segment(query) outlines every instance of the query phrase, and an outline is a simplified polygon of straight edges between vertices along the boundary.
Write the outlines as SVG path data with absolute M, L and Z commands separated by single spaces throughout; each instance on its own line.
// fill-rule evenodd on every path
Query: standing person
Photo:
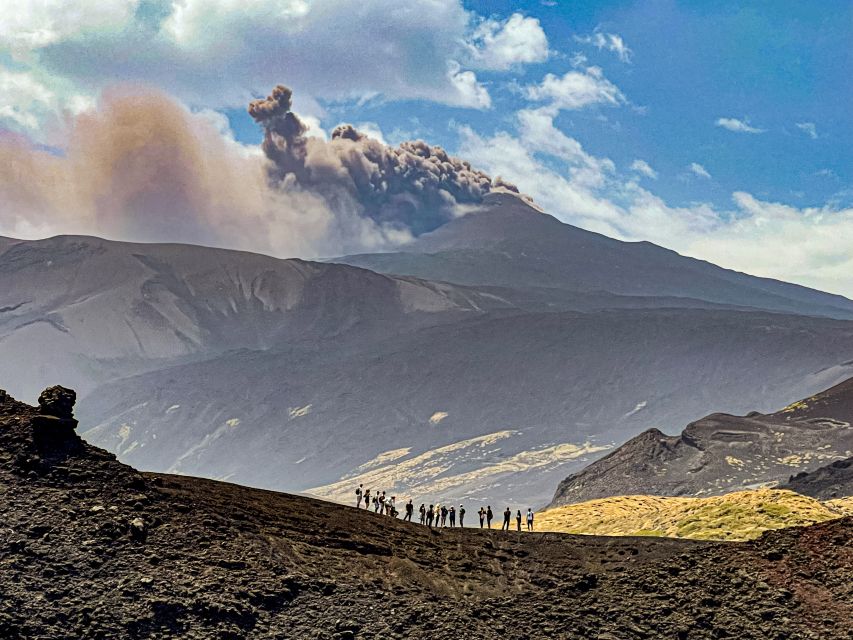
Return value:
M 374 496 L 373 500 L 373 504 L 375 513 L 379 512 L 380 505 L 379 498 L 378 494 Z
M 385 514 L 386 499 L 385 492 L 386 491 L 382 491 L 379 497 L 379 511 L 381 514 Z
M 455 509 L 452 505 L 449 510 L 449 526 L 451 527 L 455 527 L 455 520 L 456 514 Z
M 414 508 L 411 499 L 409 499 L 405 506 L 405 512 L 404 521 L 408 521 L 411 522 Z
M 511 517 L 512 516 L 510 508 L 507 506 L 503 514 L 503 518 L 502 531 L 509 531 L 510 527 Z
M 441 510 L 441 526 L 444 527 L 446 526 L 446 522 L 448 511 L 446 505 L 442 505 Z
M 363 496 L 365 507 L 365 509 L 369 509 L 371 505 L 370 488 L 364 490 Z
M 517 526 L 517 531 L 521 532 L 522 519 L 522 515 L 520 510 L 521 509 L 517 510 L 516 518 Z
M 487 525 L 490 530 L 491 527 L 491 522 L 493 518 L 493 513 L 490 506 L 491 505 L 487 506 L 486 515 Z
M 357 508 L 360 508 L 362 502 L 363 494 L 363 484 L 360 484 L 355 491 L 357 503 Z
M 434 510 L 434 506 L 431 504 L 428 509 L 426 519 L 427 517 L 427 523 L 430 528 L 432 528 L 435 514 Z
M 464 505 L 460 505 L 458 512 L 459 516 L 459 525 L 460 527 L 464 527 L 464 520 L 465 510 L 463 506 Z
M 396 498 L 397 497 L 393 496 L 390 498 L 390 502 L 388 506 L 388 515 L 393 517 L 397 517 L 398 513 L 396 509 Z
M 422 503 L 419 508 L 420 522 L 421 525 L 424 525 L 426 520 L 426 508 L 424 504 Z
M 478 512 L 480 528 L 483 528 L 486 514 L 485 508 L 481 506 Z
M 528 508 L 527 513 L 526 519 L 527 521 L 527 530 L 529 531 L 533 531 L 534 515 L 531 508 Z

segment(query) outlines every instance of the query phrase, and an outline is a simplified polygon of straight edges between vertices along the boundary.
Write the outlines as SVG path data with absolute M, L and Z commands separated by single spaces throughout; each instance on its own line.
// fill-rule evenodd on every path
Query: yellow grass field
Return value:
M 761 489 L 735 492 L 720 496 L 697 498 L 636 495 L 611 497 L 556 508 L 537 513 L 535 530 L 583 534 L 623 536 L 632 535 L 717 540 L 749 540 L 768 530 L 819 523 L 846 515 L 853 515 L 853 497 L 822 502 L 788 490 Z

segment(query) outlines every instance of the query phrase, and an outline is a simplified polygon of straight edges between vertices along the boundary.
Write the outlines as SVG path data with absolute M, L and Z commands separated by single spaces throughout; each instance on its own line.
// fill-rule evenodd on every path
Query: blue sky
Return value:
M 853 295 L 853 119 L 849 113 L 853 97 L 853 4 L 847 1 L 677 2 L 671 0 L 483 2 L 416 0 L 404 4 L 384 0 L 59 0 L 24 0 L 0 17 L 0 140 L 13 139 L 61 157 L 74 154 L 83 120 L 107 112 L 105 99 L 117 86 L 164 95 L 197 120 L 213 123 L 230 152 L 251 158 L 262 133 L 244 110 L 248 99 L 265 96 L 274 84 L 283 82 L 294 89 L 294 107 L 321 137 L 341 122 L 350 122 L 391 144 L 419 137 L 470 160 L 477 167 L 516 183 L 544 209 L 567 222 L 627 240 L 648 240 L 734 268 Z M 95 205 L 82 203 L 78 219 L 53 215 L 50 202 L 26 200 L 19 189 L 4 186 L 0 174 L 0 196 L 6 199 L 6 215 L 0 210 L 0 234 L 34 235 L 80 227 L 120 238 L 129 234 L 127 220 L 110 227 Z M 242 246 L 284 255 L 335 251 L 329 238 L 312 244 L 244 242 Z M 313 232 L 301 228 L 281 237 L 307 237 Z

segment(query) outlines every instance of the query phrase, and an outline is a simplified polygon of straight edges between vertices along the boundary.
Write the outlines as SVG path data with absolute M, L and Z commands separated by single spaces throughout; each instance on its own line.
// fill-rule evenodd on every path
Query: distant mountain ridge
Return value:
M 562 223 L 552 216 L 540 212 L 512 194 L 490 194 L 481 209 L 465 215 L 421 237 L 397 252 L 348 256 L 334 260 L 386 273 L 407 274 L 425 278 L 478 286 L 487 285 L 515 288 L 541 287 L 586 292 L 600 291 L 629 296 L 667 296 L 775 311 L 849 319 L 853 318 L 853 301 L 846 298 L 771 279 L 754 277 L 681 255 L 648 242 L 624 242 Z
M 358 477 L 382 478 L 388 489 L 435 502 L 460 499 L 493 502 L 509 498 L 534 506 L 546 503 L 558 481 L 587 463 L 595 452 L 618 445 L 649 427 L 674 429 L 715 407 L 734 414 L 756 408 L 766 411 L 853 375 L 853 323 L 845 319 L 845 299 L 782 284 L 780 294 L 767 282 L 722 270 L 650 245 L 624 243 L 564 225 L 511 195 L 488 197 L 482 208 L 417 241 L 425 247 L 452 247 L 454 266 L 465 265 L 486 284 L 456 284 L 443 279 L 378 273 L 355 265 L 279 259 L 243 252 L 189 246 L 134 244 L 79 237 L 0 243 L 0 381 L 18 397 L 29 398 L 48 383 L 59 382 L 79 389 L 87 438 L 141 468 L 228 479 L 260 487 L 336 495 Z M 418 260 L 444 254 L 404 254 Z
M 717 495 L 744 488 L 785 483 L 792 470 L 805 472 L 783 486 L 794 490 L 815 488 L 805 494 L 824 499 L 842 497 L 838 487 L 853 485 L 846 476 L 850 474 L 843 462 L 827 466 L 822 465 L 853 456 L 853 379 L 849 379 L 829 389 L 770 414 L 751 413 L 743 417 L 723 414 L 713 414 L 691 424 L 678 436 L 668 436 L 656 429 L 647 430 L 599 460 L 561 482 L 551 503 L 551 507 L 620 495 L 693 496 Z

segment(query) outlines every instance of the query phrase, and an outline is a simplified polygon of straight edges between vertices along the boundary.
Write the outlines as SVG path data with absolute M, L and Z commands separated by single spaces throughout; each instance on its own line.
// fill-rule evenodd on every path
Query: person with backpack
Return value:
M 426 518 L 428 527 L 432 528 L 435 516 L 434 506 L 431 504 L 427 512 Z
M 452 505 L 449 510 L 449 526 L 451 527 L 455 527 L 455 520 L 456 514 L 455 509 Z
M 356 490 L 355 492 L 356 496 L 357 504 L 357 509 L 361 507 L 362 500 L 363 496 L 363 484 L 360 484 Z
M 409 499 L 405 506 L 405 515 L 403 519 L 405 521 L 411 522 L 414 508 L 411 499 Z
M 397 517 L 398 513 L 396 509 L 396 497 L 391 495 L 390 501 L 387 506 L 387 514 L 392 517 Z
M 503 514 L 503 518 L 502 531 L 509 531 L 510 527 L 511 517 L 512 516 L 510 508 L 507 506 Z
M 447 509 L 446 505 L 442 505 L 441 510 L 441 526 L 444 527 L 446 526 L 446 521 L 448 513 L 448 509 Z
M 420 522 L 421 525 L 424 525 L 426 522 L 426 508 L 424 504 L 422 503 L 419 508 Z
M 378 514 L 380 506 L 379 496 L 378 494 L 374 496 L 373 500 L 374 512 Z
M 522 519 L 522 515 L 520 510 L 521 509 L 517 510 L 516 518 L 517 526 L 517 531 L 521 532 Z
M 491 529 L 491 522 L 493 518 L 493 513 L 490 506 L 487 506 L 486 515 L 486 519 L 488 528 Z
M 527 530 L 529 531 L 533 531 L 534 515 L 531 508 L 528 508 L 527 513 Z
M 458 512 L 459 518 L 459 525 L 460 527 L 464 527 L 464 520 L 465 510 L 463 506 L 464 505 L 460 505 Z
M 369 510 L 369 509 L 371 505 L 371 492 L 370 488 L 364 490 L 363 497 L 365 508 Z
M 480 528 L 482 529 L 484 525 L 484 521 L 486 516 L 486 512 L 485 508 L 481 506 L 478 512 Z
M 379 513 L 384 515 L 385 513 L 386 500 L 385 491 L 382 491 L 379 497 Z

